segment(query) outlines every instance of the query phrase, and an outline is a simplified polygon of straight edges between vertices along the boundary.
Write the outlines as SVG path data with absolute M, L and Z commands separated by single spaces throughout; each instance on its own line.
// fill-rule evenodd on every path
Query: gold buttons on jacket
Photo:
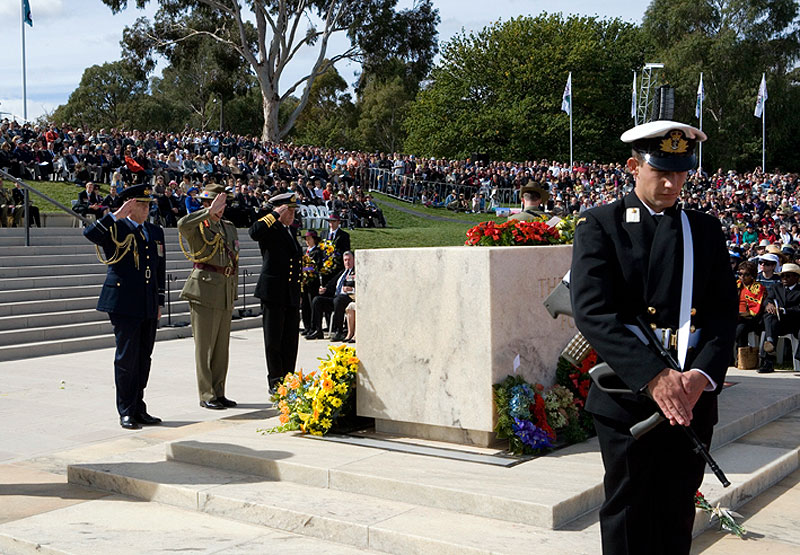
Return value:
M 656 308 L 651 306 L 652 307 L 648 307 L 648 310 L 647 308 L 649 314 L 654 315 L 656 314 Z

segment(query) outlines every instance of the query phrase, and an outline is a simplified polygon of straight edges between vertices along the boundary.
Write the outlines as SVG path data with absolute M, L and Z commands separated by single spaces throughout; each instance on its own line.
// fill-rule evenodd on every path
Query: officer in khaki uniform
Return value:
M 237 297 L 239 244 L 237 230 L 231 222 L 222 219 L 226 201 L 224 186 L 212 182 L 198 196 L 204 207 L 178 220 L 179 235 L 188 242 L 188 250 L 181 244 L 184 253 L 194 266 L 181 293 L 181 298 L 190 301 L 191 321 L 195 345 L 196 373 L 201 407 L 218 410 L 236 406 L 236 402 L 225 397 L 225 384 L 229 359 L 229 344 L 232 310 Z
M 541 206 L 545 205 L 549 199 L 549 192 L 536 182 L 530 182 L 520 188 L 520 192 L 523 202 L 523 211 L 509 216 L 508 220 L 535 221 L 541 220 L 546 215 Z

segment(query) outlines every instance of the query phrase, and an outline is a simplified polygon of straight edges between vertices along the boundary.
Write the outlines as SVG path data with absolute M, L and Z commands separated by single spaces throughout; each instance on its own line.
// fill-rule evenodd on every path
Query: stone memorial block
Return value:
M 576 332 L 572 319 L 562 316 L 554 321 L 541 303 L 570 268 L 571 245 L 526 247 L 454 247 L 365 250 L 357 252 L 357 353 L 363 364 L 358 376 L 357 409 L 358 415 L 376 418 L 376 430 L 430 439 L 486 446 L 494 442 L 493 430 L 496 420 L 491 387 L 514 371 L 514 360 L 519 355 L 518 373 L 534 384 L 553 385 L 559 353 Z

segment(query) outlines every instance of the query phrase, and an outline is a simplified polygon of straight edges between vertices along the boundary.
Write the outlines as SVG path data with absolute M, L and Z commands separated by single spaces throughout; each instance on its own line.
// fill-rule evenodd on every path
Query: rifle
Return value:
M 610 394 L 633 394 L 607 363 L 601 363 L 594 366 L 589 372 L 591 379 L 600 390 Z M 544 301 L 544 305 L 554 320 L 559 315 L 573 316 L 569 291 L 568 274 Z M 694 452 L 701 456 L 724 487 L 728 487 L 730 482 L 691 426 L 681 426 L 694 446 Z M 636 322 L 647 340 L 647 345 L 658 353 L 669 367 L 679 370 L 680 366 L 673 356 L 656 337 L 650 326 L 640 316 Z M 592 348 L 582 334 L 578 333 L 570 342 L 561 355 L 577 367 Z M 666 419 L 658 409 L 653 415 L 630 428 L 631 435 L 637 440 Z M 644 394 L 652 399 L 646 389 Z
M 633 393 L 621 380 L 607 363 L 600 363 L 592 368 L 589 373 L 595 385 L 604 392 L 611 394 L 628 394 Z M 691 426 L 680 426 L 694 446 L 693 451 L 702 457 L 724 487 L 730 486 L 730 482 Z M 647 340 L 647 345 L 656 352 L 669 367 L 676 369 L 680 368 L 678 362 L 656 337 L 653 331 L 640 316 L 637 320 L 637 324 Z M 645 420 L 636 424 L 630 428 L 631 435 L 636 439 L 638 439 L 661 423 L 666 420 L 659 408 L 655 413 Z M 641 394 L 653 400 L 646 388 Z

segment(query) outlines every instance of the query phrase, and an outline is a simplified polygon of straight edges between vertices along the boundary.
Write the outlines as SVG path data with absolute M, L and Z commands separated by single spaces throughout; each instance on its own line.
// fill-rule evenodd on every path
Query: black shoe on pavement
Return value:
M 142 427 L 137 423 L 133 417 L 129 416 L 121 416 L 120 419 L 120 426 L 125 429 L 136 430 Z
M 237 403 L 234 401 L 229 399 L 224 396 L 221 396 L 217 397 L 216 402 L 227 408 L 232 408 L 237 406 Z
M 135 421 L 143 425 L 158 425 L 162 423 L 162 419 L 152 416 L 145 412 L 139 414 L 135 416 Z
M 342 333 L 335 333 L 330 339 L 331 342 L 341 342 L 345 341 L 346 337 L 346 335 Z
M 201 407 L 213 410 L 223 410 L 227 407 L 224 406 L 216 400 L 214 399 L 208 401 L 201 401 L 200 404 Z
M 323 333 L 320 331 L 315 331 L 305 336 L 306 340 L 312 340 L 323 339 L 324 337 Z

